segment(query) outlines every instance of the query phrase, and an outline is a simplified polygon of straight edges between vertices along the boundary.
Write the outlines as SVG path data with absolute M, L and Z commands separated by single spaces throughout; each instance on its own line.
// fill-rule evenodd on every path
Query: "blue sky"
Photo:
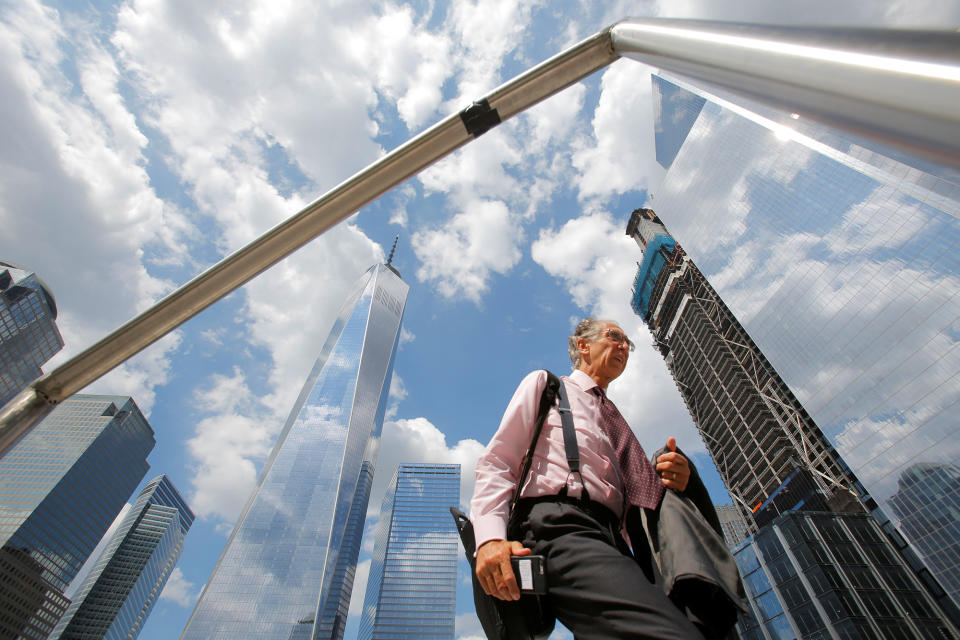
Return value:
M 0 258 L 31 267 L 52 286 L 60 310 L 59 325 L 67 346 L 51 366 L 75 353 L 418 132 L 543 59 L 625 16 L 687 17 L 765 22 L 937 26 L 960 23 L 956 2 L 813 3 L 713 2 L 531 2 L 504 0 L 449 2 L 188 2 L 160 0 L 44 4 L 20 0 L 0 6 Z M 649 67 L 622 60 L 487 134 L 375 202 L 88 388 L 92 392 L 132 395 L 158 434 L 150 473 L 167 473 L 198 514 L 179 565 L 140 638 L 170 638 L 179 635 L 350 285 L 400 237 L 394 264 L 411 287 L 368 525 L 372 529 L 385 485 L 398 461 L 461 462 L 465 502 L 472 488 L 472 463 L 490 436 L 516 383 L 532 368 L 569 369 L 564 340 L 577 318 L 588 314 L 619 319 L 640 346 L 611 394 L 646 446 L 657 448 L 672 434 L 705 470 L 710 465 L 684 406 L 643 326 L 629 311 L 628 298 L 639 250 L 623 233 L 630 210 L 645 205 L 664 175 L 654 159 Z M 458 601 L 458 638 L 478 637 L 468 590 L 462 587 Z M 707 476 L 716 502 L 728 501 L 715 473 Z M 353 610 L 363 594 L 366 564 L 361 563 Z

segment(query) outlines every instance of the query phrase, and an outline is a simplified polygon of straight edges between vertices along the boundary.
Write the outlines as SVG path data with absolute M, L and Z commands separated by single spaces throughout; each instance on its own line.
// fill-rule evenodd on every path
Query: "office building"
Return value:
M 41 366 L 62 348 L 64 344 L 56 325 L 57 307 L 50 289 L 36 274 L 14 264 L 0 261 L 0 406 L 3 405 L 42 373 Z
M 750 529 L 740 510 L 731 504 L 714 505 L 720 523 L 725 543 L 728 547 L 732 548 L 746 540 L 750 534 Z
M 365 461 L 362 466 L 353 504 L 351 508 L 332 583 L 325 601 L 324 609 L 315 637 L 320 640 L 343 640 L 344 632 L 349 612 L 355 574 L 366 518 L 374 472 L 373 465 L 370 461 Z
M 960 423 L 955 418 L 960 388 L 960 174 L 811 122 L 796 114 L 781 113 L 728 96 L 709 95 L 678 80 L 664 78 L 679 91 L 706 98 L 654 197 L 657 214 L 701 273 L 884 514 L 877 519 L 891 540 L 901 535 L 956 604 L 959 600 L 960 551 L 952 542 L 959 514 L 945 510 L 920 541 L 917 530 L 904 524 L 904 514 L 924 511 L 926 504 L 917 497 L 940 492 L 937 474 L 916 474 L 916 483 L 931 482 L 902 493 L 899 507 L 893 505 L 903 475 L 915 464 L 960 466 Z M 672 113 L 657 116 L 664 123 L 675 121 Z M 741 470 L 731 467 L 725 472 L 735 476 Z M 667 110 L 676 102 L 660 100 Z
M 181 637 L 200 640 L 234 639 L 240 637 L 284 640 L 313 636 L 329 597 L 340 555 L 352 545 L 344 540 L 364 461 L 374 463 L 386 405 L 408 287 L 389 263 L 372 266 L 361 278 L 341 308 L 334 325 L 260 475 L 257 486 L 235 526 Z
M 460 466 L 456 464 L 401 464 L 387 492 L 380 512 L 359 633 L 359 640 L 453 640 L 455 627 L 458 537 L 449 509 L 460 502 Z
M 776 640 L 792 638 L 826 638 L 920 640 L 955 638 L 954 631 L 910 571 L 905 568 L 874 519 L 868 514 L 791 511 L 779 516 L 744 543 L 733 549 L 752 611 L 739 619 L 738 628 L 741 640 Z
M 0 637 L 47 638 L 70 603 L 63 594 L 149 469 L 146 458 L 156 442 L 151 428 L 133 400 L 129 397 L 76 395 L 65 400 L 0 459 Z
M 133 639 L 138 636 L 181 554 L 184 539 L 194 519 L 193 513 L 167 476 L 161 475 L 151 480 L 141 492 L 136 501 L 121 521 L 91 573 L 86 577 L 75 598 L 50 637 L 64 640 L 94 638 L 109 640 Z
M 934 575 L 941 577 L 944 589 L 953 594 L 960 593 L 960 572 L 955 564 L 960 554 L 960 470 L 957 466 L 931 463 L 918 463 L 908 467 L 901 475 L 898 484 L 898 491 L 890 499 L 891 510 L 899 520 L 901 529 L 906 537 L 913 542 Z

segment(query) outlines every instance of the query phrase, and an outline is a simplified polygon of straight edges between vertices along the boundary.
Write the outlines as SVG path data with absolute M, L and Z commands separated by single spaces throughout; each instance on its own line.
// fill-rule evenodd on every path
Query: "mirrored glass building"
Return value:
M 332 583 L 327 595 L 315 638 L 324 640 L 343 640 L 345 628 L 349 612 L 355 575 L 373 480 L 374 470 L 372 461 L 365 461 L 362 466 L 353 504 L 351 508 Z
M 70 603 L 63 594 L 143 478 L 150 465 L 145 460 L 155 444 L 154 433 L 134 401 L 130 397 L 78 395 L 66 399 L 0 459 L 0 637 L 47 638 Z
M 68 609 L 50 637 L 56 639 L 102 638 L 106 640 L 134 639 L 138 636 L 180 556 L 186 534 L 193 522 L 195 516 L 168 477 L 161 475 L 151 480 L 141 492 L 118 526 L 93 570 L 87 575 Z
M 359 640 L 453 640 L 455 629 L 458 536 L 449 509 L 460 502 L 460 466 L 456 464 L 401 464 L 387 491 L 380 511 L 375 544 L 360 624 Z
M 42 373 L 41 366 L 62 348 L 64 344 L 56 325 L 57 307 L 50 289 L 36 274 L 14 264 L 0 261 L 0 406 L 3 405 Z
M 879 506 L 875 513 L 891 540 L 900 536 L 924 562 L 921 572 L 930 571 L 956 604 L 960 555 L 952 540 L 960 512 L 946 509 L 928 522 L 928 533 L 922 541 L 904 514 L 931 510 L 918 496 L 947 491 L 936 474 L 910 473 L 917 463 L 947 467 L 960 465 L 960 423 L 955 419 L 960 396 L 960 174 L 804 120 L 794 114 L 780 113 L 727 96 L 708 93 L 663 76 L 672 86 L 706 99 L 654 196 L 658 215 Z M 673 116 L 664 112 L 657 121 L 669 124 Z
M 801 638 L 885 638 L 901 640 L 949 639 L 955 637 L 952 629 L 909 571 L 889 548 L 889 544 L 876 522 L 869 514 L 846 514 L 793 511 L 781 516 L 733 551 L 751 604 L 751 616 L 741 617 L 739 628 L 741 640 Z
M 233 639 L 244 636 L 269 639 L 313 638 L 333 583 L 364 461 L 374 462 L 384 415 L 408 287 L 389 263 L 372 266 L 358 282 L 343 306 L 270 456 L 265 463 L 254 492 L 241 515 L 181 637 L 200 640 Z

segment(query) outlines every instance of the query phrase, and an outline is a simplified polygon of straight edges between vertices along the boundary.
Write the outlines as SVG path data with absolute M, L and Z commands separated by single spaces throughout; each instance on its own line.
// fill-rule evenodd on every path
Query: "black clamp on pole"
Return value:
M 491 108 L 487 99 L 485 98 L 474 102 L 469 106 L 460 112 L 460 117 L 468 133 L 475 138 L 502 122 L 496 109 Z

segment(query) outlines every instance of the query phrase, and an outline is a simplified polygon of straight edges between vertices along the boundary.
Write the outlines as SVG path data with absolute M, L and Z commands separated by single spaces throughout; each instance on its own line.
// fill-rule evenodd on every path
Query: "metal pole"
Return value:
M 404 144 L 344 182 L 295 215 L 212 267 L 93 345 L 34 382 L 0 409 L 0 456 L 12 446 L 59 403 L 126 360 L 393 187 L 474 139 L 493 126 L 554 94 L 616 60 L 607 28 L 507 82 L 459 113 L 448 117 Z
M 830 124 L 954 167 L 960 165 L 960 32 L 836 28 L 801 28 L 667 19 L 639 20 L 620 21 L 610 29 L 614 47 L 619 54 L 766 102 L 791 112 Z

